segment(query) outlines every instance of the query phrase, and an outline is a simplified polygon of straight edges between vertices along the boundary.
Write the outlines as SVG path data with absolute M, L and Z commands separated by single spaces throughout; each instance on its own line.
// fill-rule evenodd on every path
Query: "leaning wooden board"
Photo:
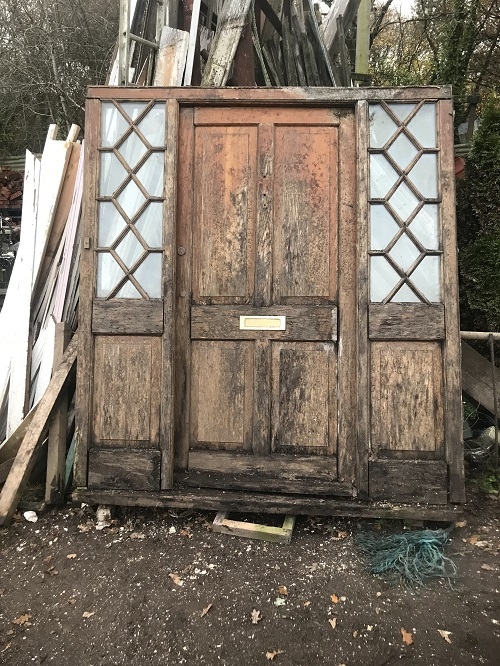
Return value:
M 27 431 L 1 493 L 0 498 L 0 526 L 8 525 L 14 513 L 30 474 L 35 460 L 35 454 L 42 441 L 50 418 L 58 402 L 60 396 L 66 384 L 76 365 L 77 340 L 75 336 L 68 346 L 60 364 L 53 376 L 46 391 L 40 401 L 35 414 Z

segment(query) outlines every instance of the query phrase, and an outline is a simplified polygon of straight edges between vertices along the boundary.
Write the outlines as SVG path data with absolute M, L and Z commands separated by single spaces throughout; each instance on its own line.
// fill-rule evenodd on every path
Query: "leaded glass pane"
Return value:
M 152 147 L 162 147 L 165 142 L 165 103 L 159 103 L 154 105 L 143 120 L 138 124 L 138 128 L 148 141 Z
M 407 183 L 402 182 L 389 200 L 390 205 L 403 221 L 406 221 L 413 212 L 419 203 L 417 198 L 406 184 Z
M 397 117 L 403 122 L 408 116 L 415 108 L 416 104 L 412 103 L 394 103 L 389 105 L 390 108 Z
M 370 198 L 384 198 L 400 176 L 392 167 L 384 156 L 379 154 L 370 154 Z
M 149 247 L 154 248 L 162 246 L 162 230 L 163 208 L 163 203 L 159 202 L 151 202 L 135 224 L 135 226 Z
M 162 253 L 150 253 L 135 271 L 134 276 L 143 288 L 151 298 L 161 298 L 161 282 L 162 260 Z
M 413 144 L 404 134 L 400 134 L 395 141 L 387 151 L 393 160 L 404 170 L 417 155 L 418 151 Z
M 371 105 L 369 113 L 370 127 L 370 147 L 375 148 L 382 148 L 396 131 L 397 130 L 397 126 L 382 107 L 381 105 Z
M 106 297 L 113 290 L 124 275 L 123 271 L 109 252 L 99 252 L 97 255 L 97 297 Z
M 127 216 L 131 219 L 138 211 L 144 203 L 146 199 L 136 184 L 131 180 L 122 192 L 117 199 L 117 200 Z
M 117 237 L 119 233 L 123 230 L 126 225 L 124 220 L 112 202 L 100 202 L 99 205 L 98 242 L 98 247 L 109 247 Z
M 431 250 L 439 250 L 438 217 L 438 208 L 437 204 L 425 204 L 412 221 L 409 227 L 411 231 L 425 248 Z
M 407 127 L 420 144 L 425 148 L 436 148 L 436 108 L 435 104 L 425 103 L 419 110 L 412 120 L 408 123 Z
M 114 298 L 142 298 L 141 294 L 131 282 L 128 279 L 127 281 L 118 292 Z
M 400 303 L 409 302 L 422 302 L 417 296 L 410 288 L 405 282 L 402 286 L 391 299 L 391 302 L 396 302 Z
M 133 169 L 138 162 L 145 154 L 147 150 L 143 143 L 133 131 L 118 149 L 118 150 L 129 166 Z
M 135 121 L 143 111 L 148 104 L 145 102 L 121 102 L 121 107 L 130 118 Z
M 129 269 L 134 265 L 144 252 L 144 249 L 131 230 L 129 231 L 117 247 L 116 252 L 120 258 Z
M 115 106 L 109 102 L 103 102 L 101 109 L 101 145 L 105 147 L 113 146 L 127 129 L 129 125 L 123 116 Z
M 164 153 L 155 152 L 151 154 L 143 166 L 137 171 L 137 176 L 148 192 L 150 196 L 160 197 L 163 193 L 164 175 Z
M 437 198 L 438 194 L 437 181 L 437 154 L 423 154 L 409 173 L 409 177 L 412 182 L 425 198 Z
M 370 277 L 371 297 L 371 302 L 379 302 L 383 301 L 394 287 L 398 284 L 400 277 L 385 258 L 381 256 L 371 257 L 371 273 Z
M 427 298 L 430 302 L 440 302 L 440 257 L 436 256 L 426 256 L 413 272 L 409 278 L 414 284 Z
M 403 234 L 398 240 L 394 246 L 390 251 L 389 254 L 394 261 L 406 272 L 420 255 L 420 252 L 413 242 L 409 239 L 407 235 Z
M 383 205 L 374 204 L 370 206 L 370 230 L 371 234 L 370 249 L 375 250 L 384 250 L 399 230 L 400 228 L 394 219 Z
M 100 168 L 100 188 L 99 190 L 100 196 L 112 196 L 119 186 L 127 176 L 127 172 L 113 153 L 107 152 L 101 153 Z

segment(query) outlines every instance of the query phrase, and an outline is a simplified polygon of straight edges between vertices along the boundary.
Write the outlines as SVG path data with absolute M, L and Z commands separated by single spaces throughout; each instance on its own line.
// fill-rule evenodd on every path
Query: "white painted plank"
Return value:
M 68 284 L 73 258 L 78 226 L 81 210 L 83 187 L 83 180 L 84 158 L 85 145 L 82 142 L 82 149 L 80 154 L 76 177 L 74 192 L 66 226 L 66 235 L 63 252 L 62 261 L 60 268 L 56 287 L 54 307 L 52 314 L 56 323 L 61 322 L 62 320 L 66 297 Z
M 154 86 L 181 86 L 187 57 L 189 42 L 189 33 L 166 26 L 164 26 L 162 31 L 159 50 L 156 63 L 156 69 L 154 79 Z
M 36 218 L 34 259 L 33 266 L 33 278 L 31 287 L 32 293 L 36 285 L 41 263 L 46 247 L 59 197 L 61 192 L 65 173 L 73 145 L 72 141 L 60 141 L 52 139 L 48 135 L 41 160 L 40 183 L 40 194 Z M 53 125 L 48 132 L 52 133 Z
M 337 19 L 340 15 L 344 17 L 344 27 L 351 23 L 358 9 L 360 0 L 336 0 L 332 4 L 330 10 L 320 28 L 320 30 L 323 35 L 325 45 L 328 51 L 332 54 L 332 49 L 337 36 Z
M 5 390 L 10 375 L 6 433 L 8 438 L 23 420 L 27 378 L 27 372 L 32 274 L 35 240 L 35 223 L 40 174 L 40 160 L 27 150 L 26 156 L 20 242 L 18 251 L 3 307 L 0 313 L 0 343 L 2 351 L 0 358 L 0 386 Z M 10 366 L 16 371 L 10 372 Z
M 187 86 L 191 85 L 192 75 L 196 45 L 201 4 L 201 0 L 194 0 L 193 5 L 190 30 L 189 35 L 189 40 L 184 79 L 183 85 Z

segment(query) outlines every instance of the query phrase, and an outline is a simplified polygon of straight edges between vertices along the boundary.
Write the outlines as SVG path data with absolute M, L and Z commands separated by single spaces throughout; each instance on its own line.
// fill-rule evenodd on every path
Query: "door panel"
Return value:
M 338 149 L 338 127 L 276 126 L 275 133 L 274 221 L 274 253 L 273 288 L 276 302 L 286 302 L 295 297 L 303 298 L 305 303 L 318 297 L 330 302 L 336 299 L 338 269 L 337 265 L 338 189 L 337 171 Z
M 158 446 L 160 434 L 161 362 L 161 338 L 130 336 L 96 336 L 95 344 L 93 408 L 93 441 L 95 445 L 117 446 L 151 447 Z
M 275 341 L 272 345 L 272 373 L 273 377 L 272 396 L 272 452 L 279 452 L 318 455 L 332 454 L 336 450 L 337 430 L 336 423 L 337 401 L 336 388 L 337 382 L 336 351 L 333 344 L 280 343 Z
M 437 342 L 384 342 L 372 342 L 371 349 L 372 364 L 371 373 L 372 386 L 371 391 L 371 434 L 372 450 L 387 455 L 394 451 L 405 452 L 419 451 L 423 452 L 442 453 L 444 441 L 442 367 L 442 357 L 441 344 Z
M 195 159 L 197 165 L 194 188 L 196 192 L 194 214 L 197 221 L 194 242 L 194 272 L 193 297 L 195 302 L 248 302 L 253 293 L 253 274 L 255 243 L 255 204 L 257 127 L 204 127 L 197 130 Z
M 252 451 L 253 371 L 253 346 L 252 342 L 232 341 L 195 341 L 192 347 L 191 418 L 192 427 L 191 444 L 193 448 L 202 449 Z

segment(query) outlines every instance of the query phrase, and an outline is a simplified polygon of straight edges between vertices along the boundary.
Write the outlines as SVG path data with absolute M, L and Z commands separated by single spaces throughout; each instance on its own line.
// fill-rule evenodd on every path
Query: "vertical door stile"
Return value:
M 75 422 L 76 426 L 76 443 L 74 469 L 74 477 L 77 488 L 87 486 L 88 456 L 91 418 L 94 342 L 91 330 L 95 266 L 95 255 L 94 250 L 97 220 L 97 185 L 99 181 L 99 171 L 98 146 L 100 141 L 101 109 L 100 101 L 96 99 L 88 99 L 86 108 L 85 157 L 86 162 L 82 217 L 83 224 L 82 233 L 83 244 L 82 248 L 79 289 L 80 296 L 79 300 L 78 327 L 79 331 Z
M 186 470 L 188 466 L 190 435 L 191 390 L 190 385 L 191 365 L 190 316 L 192 289 L 191 277 L 192 273 L 193 249 L 192 235 L 193 199 L 195 184 L 193 180 L 194 148 L 194 109 L 190 107 L 180 109 L 179 122 L 179 146 L 180 150 L 177 169 L 178 175 L 177 239 L 175 249 L 176 257 L 175 310 L 175 353 L 174 396 L 175 406 L 174 413 L 175 469 Z
M 356 162 L 358 166 L 357 177 L 358 190 L 357 197 L 357 259 L 358 301 L 357 324 L 358 328 L 357 343 L 357 395 L 358 393 L 356 416 L 357 426 L 356 430 L 357 448 L 357 483 L 358 495 L 362 500 L 368 496 L 368 458 L 370 447 L 369 408 L 369 352 L 368 329 L 368 291 L 369 283 L 368 260 L 368 198 L 369 194 L 368 167 L 368 141 L 369 137 L 368 102 L 364 100 L 358 102 L 356 110 L 357 140 L 357 155 Z
M 339 195 L 339 278 L 338 301 L 339 316 L 338 374 L 338 474 L 340 482 L 349 482 L 356 488 L 356 450 L 354 434 L 356 430 L 356 358 L 356 303 L 357 285 L 356 262 L 356 190 L 356 163 L 351 157 L 356 145 L 354 115 L 350 113 L 341 117 L 339 131 Z
M 465 502 L 464 472 L 464 461 L 462 447 L 458 445 L 462 440 L 462 421 L 460 343 L 459 331 L 457 246 L 455 216 L 455 184 L 453 138 L 453 109 L 451 100 L 438 101 L 438 145 L 441 149 L 440 176 L 442 191 L 442 201 L 441 220 L 443 239 L 443 265 L 442 274 L 443 296 L 445 307 L 445 327 L 446 333 L 443 352 L 444 377 L 445 435 L 446 459 L 449 466 L 449 498 L 451 502 L 461 503 Z
M 272 243 L 273 197 L 274 135 L 274 124 L 264 123 L 259 125 L 258 144 L 258 163 L 256 241 L 256 257 L 254 307 L 270 306 L 272 299 L 271 289 L 272 281 Z M 254 455 L 268 455 L 270 451 L 271 370 L 271 341 L 265 338 L 254 340 L 255 349 L 254 392 L 255 399 L 252 447 Z
M 174 447 L 174 301 L 176 241 L 177 165 L 179 118 L 179 106 L 177 101 L 170 98 L 167 102 L 166 120 L 167 124 L 165 163 L 165 198 L 163 240 L 164 327 L 163 340 L 161 422 L 160 448 L 162 452 L 161 463 L 161 490 L 167 490 L 173 488 Z

